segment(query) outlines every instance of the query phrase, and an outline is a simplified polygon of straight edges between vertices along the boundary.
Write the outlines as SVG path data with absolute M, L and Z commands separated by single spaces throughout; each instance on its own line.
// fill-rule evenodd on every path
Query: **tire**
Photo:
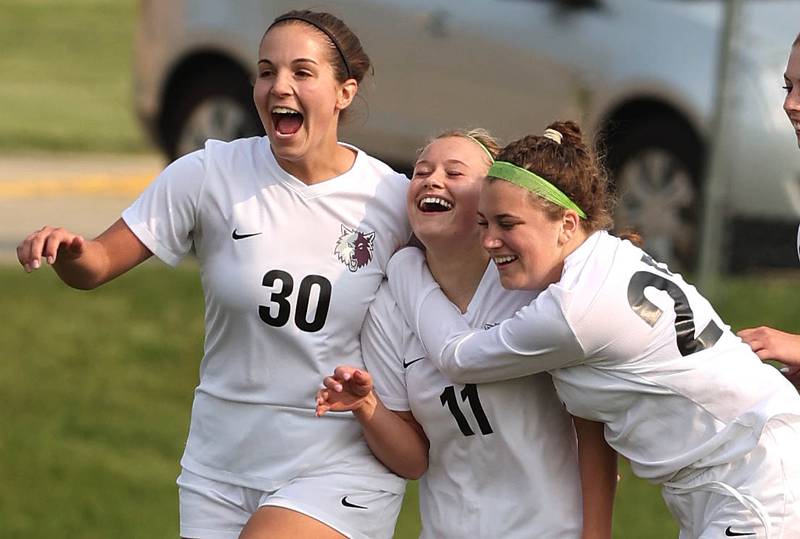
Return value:
M 228 141 L 238 138 L 260 135 L 264 132 L 252 99 L 252 88 L 245 75 L 239 69 L 228 66 L 218 66 L 214 69 L 204 71 L 182 82 L 179 89 L 173 92 L 165 104 L 162 141 L 165 152 L 171 160 L 202 147 L 209 138 Z
M 608 139 L 608 167 L 614 189 L 618 199 L 615 214 L 615 227 L 618 231 L 633 230 L 642 236 L 645 250 L 657 260 L 665 262 L 677 272 L 696 269 L 699 240 L 699 219 L 702 201 L 701 183 L 703 159 L 702 144 L 686 124 L 670 116 L 650 119 L 647 123 L 636 123 L 627 128 L 619 125 L 615 136 Z

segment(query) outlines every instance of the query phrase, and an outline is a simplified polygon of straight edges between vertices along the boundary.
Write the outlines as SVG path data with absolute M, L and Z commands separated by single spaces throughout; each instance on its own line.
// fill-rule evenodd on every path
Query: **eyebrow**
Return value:
M 465 163 L 456 159 L 449 159 L 444 161 L 444 165 L 449 165 L 458 164 L 466 167 L 470 166 Z M 432 166 L 431 161 L 425 160 L 418 160 L 414 165 L 415 167 L 421 165 L 425 165 Z
M 315 65 L 319 65 L 315 60 L 308 58 L 298 58 L 291 61 L 291 64 L 306 63 L 314 64 Z M 258 64 L 264 63 L 272 65 L 274 63 L 267 58 L 263 58 L 258 60 Z

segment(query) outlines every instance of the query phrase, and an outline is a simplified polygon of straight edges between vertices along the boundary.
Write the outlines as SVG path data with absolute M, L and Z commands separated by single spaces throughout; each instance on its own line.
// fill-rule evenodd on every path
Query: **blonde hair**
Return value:
M 417 150 L 417 159 L 427 147 L 436 140 L 455 137 L 467 139 L 481 146 L 490 154 L 493 160 L 499 154 L 501 147 L 497 139 L 485 129 L 481 128 L 464 128 L 460 129 L 452 129 L 446 130 L 428 140 L 424 146 Z M 486 155 L 488 161 L 489 155 Z

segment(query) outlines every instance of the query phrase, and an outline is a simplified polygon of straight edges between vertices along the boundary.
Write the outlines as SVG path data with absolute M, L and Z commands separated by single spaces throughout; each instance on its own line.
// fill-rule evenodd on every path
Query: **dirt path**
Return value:
M 15 247 L 26 235 L 46 224 L 65 227 L 78 233 L 93 237 L 118 218 L 121 212 L 149 183 L 164 166 L 162 157 L 156 154 L 136 155 L 94 155 L 32 154 L 28 155 L 0 155 L 0 263 L 12 263 L 16 261 Z

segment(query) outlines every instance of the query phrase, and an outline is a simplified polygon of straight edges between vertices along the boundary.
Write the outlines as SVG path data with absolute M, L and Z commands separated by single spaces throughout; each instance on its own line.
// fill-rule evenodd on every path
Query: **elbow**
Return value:
M 427 470 L 428 466 L 427 458 L 420 462 L 414 463 L 406 469 L 397 475 L 409 480 L 417 480 L 421 478 Z
M 449 361 L 441 366 L 440 371 L 452 382 L 458 384 L 464 384 L 473 382 L 470 376 L 470 371 L 463 366 L 453 361 Z

